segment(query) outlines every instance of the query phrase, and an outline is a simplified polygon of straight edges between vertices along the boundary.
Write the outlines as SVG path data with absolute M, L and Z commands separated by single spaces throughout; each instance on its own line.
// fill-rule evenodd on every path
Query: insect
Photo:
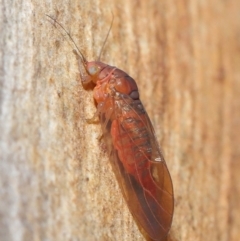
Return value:
M 130 211 L 138 224 L 151 239 L 157 241 L 163 240 L 167 235 L 171 226 L 174 206 L 173 189 L 171 178 L 165 161 L 158 145 L 151 122 L 139 98 L 139 93 L 136 81 L 126 73 L 116 67 L 110 66 L 99 61 L 87 61 L 75 43 L 71 36 L 60 23 L 50 16 L 46 15 L 50 18 L 62 28 L 74 44 L 78 52 L 74 51 L 86 72 L 84 75 L 80 70 L 81 79 L 83 84 L 91 82 L 95 84 L 93 91 L 93 96 L 97 104 L 97 110 L 94 117 L 98 116 L 102 127 L 103 135 L 111 163 L 121 189 Z M 105 43 L 111 28 L 111 26 L 104 42 Z

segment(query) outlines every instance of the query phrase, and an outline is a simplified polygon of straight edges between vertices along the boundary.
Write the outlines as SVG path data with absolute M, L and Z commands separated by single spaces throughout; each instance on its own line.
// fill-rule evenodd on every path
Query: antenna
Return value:
M 63 26 L 63 25 L 54 18 L 47 14 L 46 15 L 46 16 L 54 21 L 54 23 L 55 23 L 67 34 L 69 38 L 72 42 L 76 48 L 77 50 L 77 51 L 75 49 L 74 53 L 81 57 L 81 61 L 82 61 L 84 66 L 86 66 L 87 62 L 88 62 L 80 50 L 70 34 Z M 78 50 L 78 53 L 77 52 Z
M 99 62 L 104 48 L 106 44 L 108 37 L 113 25 L 114 17 L 113 13 L 111 11 L 112 15 L 112 19 L 111 24 L 106 36 L 101 49 L 99 55 L 98 60 Z

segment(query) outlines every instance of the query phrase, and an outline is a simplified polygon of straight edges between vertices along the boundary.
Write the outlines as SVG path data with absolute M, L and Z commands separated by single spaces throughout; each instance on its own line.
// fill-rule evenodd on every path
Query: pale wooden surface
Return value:
M 240 217 L 239 213 L 240 193 L 240 114 L 240 17 L 239 12 L 240 4 L 239 0 L 221 1 L 213 0 L 181 1 L 157 0 L 145 1 L 115 0 L 29 1 L 1 1 L 0 22 L 0 161 L 0 240 L 7 241 L 57 240 L 104 241 L 116 240 L 137 241 L 144 240 L 130 215 L 119 190 L 104 148 L 97 138 L 101 134 L 100 125 L 88 125 L 84 119 L 91 117 L 95 110 L 91 90 L 84 90 L 79 82 L 78 69 L 75 57 L 72 53 L 73 48 L 59 32 L 46 20 L 45 13 L 54 16 L 69 30 L 79 46 L 90 61 L 96 59 L 111 21 L 111 10 L 116 18 L 101 61 L 121 68 L 134 77 L 139 85 L 142 100 L 153 122 L 173 179 L 176 200 L 174 220 L 169 240 L 193 241 L 240 241 Z

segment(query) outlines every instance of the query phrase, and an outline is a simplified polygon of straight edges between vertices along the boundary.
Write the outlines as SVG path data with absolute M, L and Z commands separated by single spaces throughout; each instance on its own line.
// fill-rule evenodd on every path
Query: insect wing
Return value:
M 130 210 L 137 222 L 153 240 L 162 240 L 167 234 L 171 225 L 173 213 L 173 190 L 171 178 L 165 162 L 158 145 L 151 122 L 140 101 L 134 103 L 132 99 L 126 95 L 117 98 L 110 97 L 106 99 L 105 103 L 112 103 L 112 107 L 104 108 L 104 103 L 100 112 L 100 121 L 102 125 L 104 138 L 109 152 L 111 162 L 116 176 Z

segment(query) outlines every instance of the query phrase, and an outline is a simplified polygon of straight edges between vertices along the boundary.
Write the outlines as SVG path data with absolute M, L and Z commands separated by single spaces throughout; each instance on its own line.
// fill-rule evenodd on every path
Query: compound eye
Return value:
M 88 68 L 88 70 L 89 74 L 92 75 L 96 75 L 94 74 L 98 73 L 99 69 L 97 66 L 94 65 Z

